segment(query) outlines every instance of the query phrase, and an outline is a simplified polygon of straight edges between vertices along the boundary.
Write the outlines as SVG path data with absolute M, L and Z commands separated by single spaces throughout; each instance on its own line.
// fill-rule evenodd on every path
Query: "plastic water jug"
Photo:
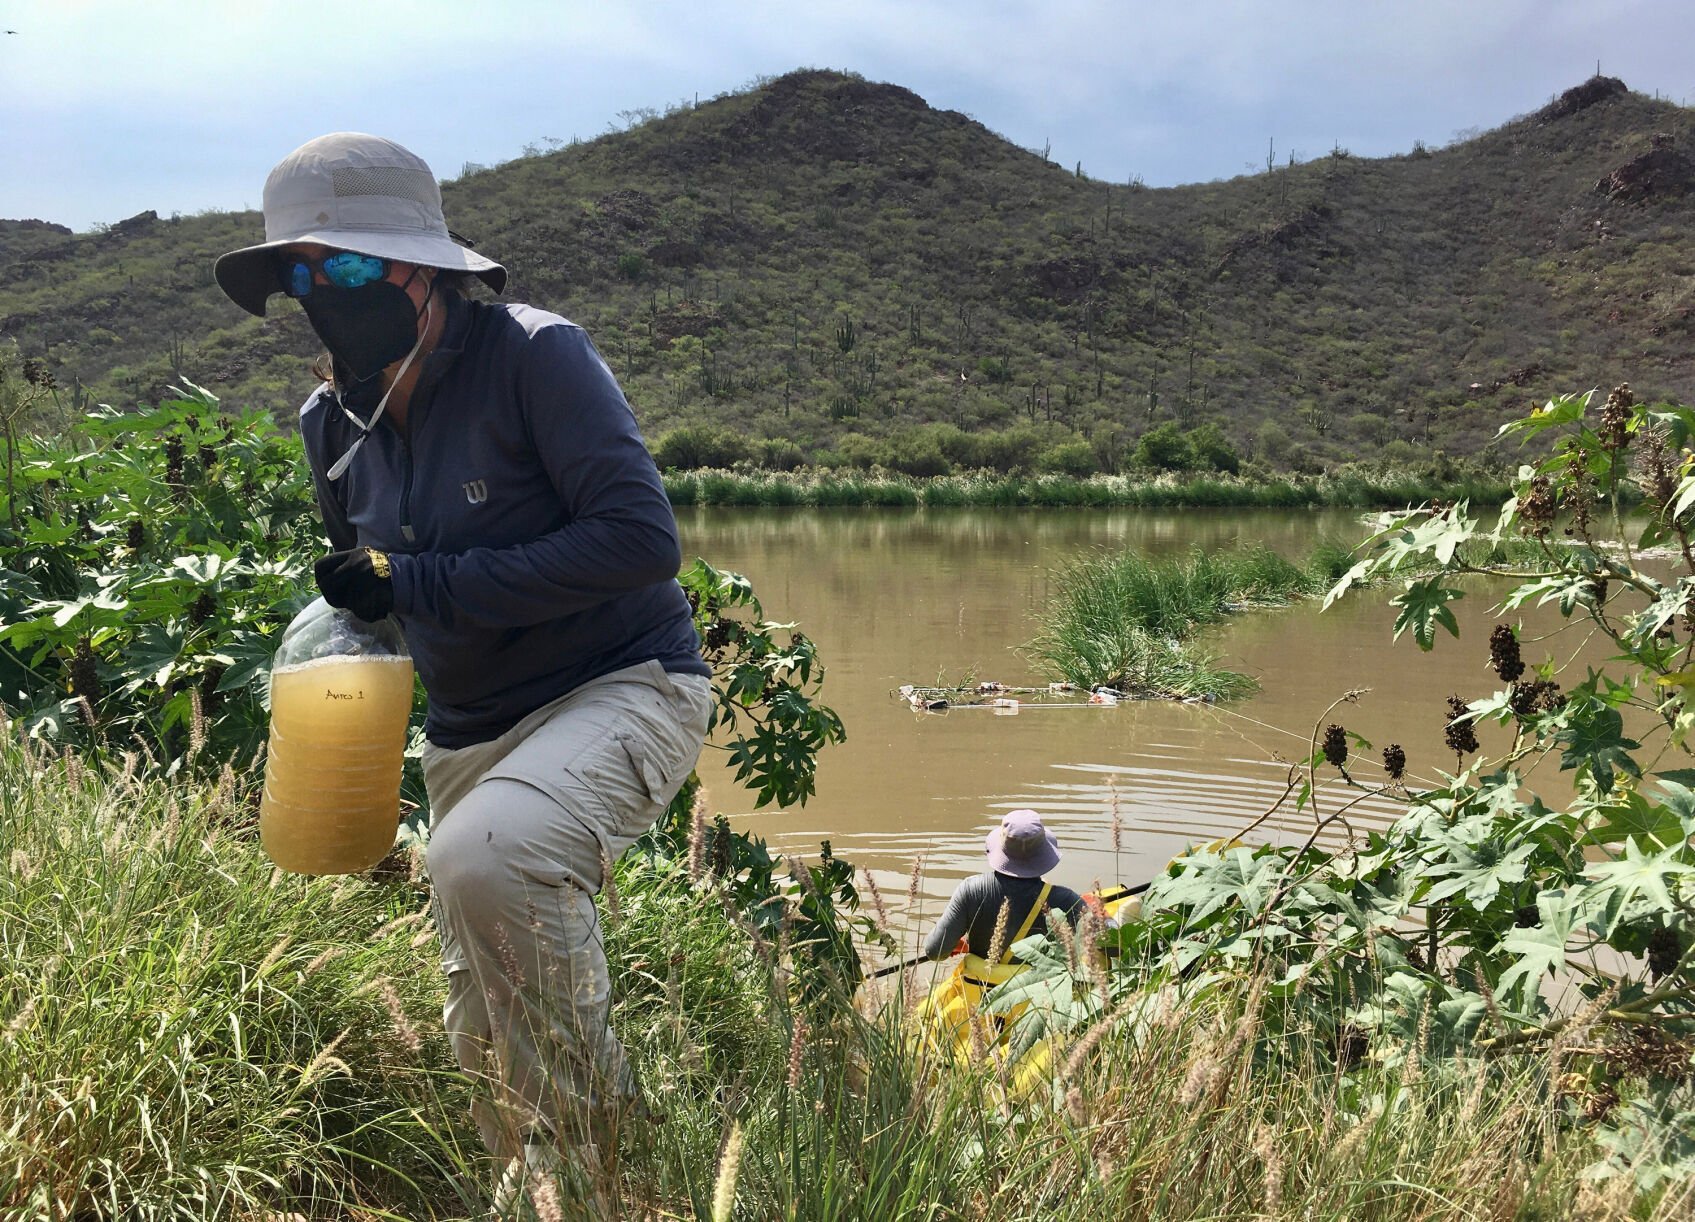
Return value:
M 272 860 L 284 870 L 306 874 L 345 874 L 367 869 L 382 859 L 394 845 L 399 819 L 399 791 L 414 685 L 412 660 L 393 619 L 370 624 L 319 599 L 308 605 L 286 628 L 271 673 L 271 722 L 260 814 L 261 843 Z

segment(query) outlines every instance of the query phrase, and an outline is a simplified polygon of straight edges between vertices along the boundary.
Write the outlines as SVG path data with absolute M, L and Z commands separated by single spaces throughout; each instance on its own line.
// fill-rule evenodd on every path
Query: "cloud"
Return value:
M 1051 140 L 1055 159 L 1113 179 L 1137 172 L 1156 185 L 1234 174 L 1263 158 L 1267 138 L 1315 157 L 1337 141 L 1366 156 L 1405 150 L 1417 138 L 1440 144 L 1457 128 L 1500 124 L 1602 66 L 1636 88 L 1682 95 L 1695 87 L 1683 54 L 1695 32 L 1695 7 L 1682 0 L 1380 0 L 1192 0 L 1179 6 L 1140 0 L 852 0 L 717 2 L 528 3 L 515 0 L 243 0 L 137 4 L 127 0 L 0 0 L 12 37 L 0 38 L 0 105 L 12 173 L 0 209 L 67 219 L 78 226 L 139 211 L 255 202 L 266 171 L 292 146 L 325 130 L 375 129 L 411 145 L 447 175 L 467 161 L 496 162 L 545 137 L 596 136 L 621 111 L 710 96 L 801 66 L 837 67 L 910 87 L 938 106 L 964 111 L 1027 148 Z

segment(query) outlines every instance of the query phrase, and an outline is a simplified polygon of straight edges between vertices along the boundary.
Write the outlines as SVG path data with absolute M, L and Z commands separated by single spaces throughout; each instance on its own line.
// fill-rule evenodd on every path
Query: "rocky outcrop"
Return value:
M 1687 194 L 1695 184 L 1695 163 L 1676 148 L 1674 138 L 1667 134 L 1655 134 L 1651 149 L 1614 170 L 1596 183 L 1595 189 L 1612 200 L 1627 203 L 1636 203 L 1654 199 L 1676 198 Z
M 1593 106 L 1628 93 L 1628 88 L 1621 79 L 1596 75 L 1583 83 L 1567 90 L 1535 114 L 1535 119 L 1544 123 L 1563 119 Z

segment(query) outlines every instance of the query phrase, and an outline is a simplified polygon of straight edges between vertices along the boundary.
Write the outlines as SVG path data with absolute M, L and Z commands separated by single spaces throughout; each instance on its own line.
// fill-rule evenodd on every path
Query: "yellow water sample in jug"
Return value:
M 272 675 L 270 736 L 260 814 L 261 841 L 268 855 L 281 869 L 304 874 L 350 874 L 373 866 L 391 850 L 396 837 L 407 723 L 413 700 L 413 666 L 410 657 L 362 657 L 332 656 L 277 668 Z

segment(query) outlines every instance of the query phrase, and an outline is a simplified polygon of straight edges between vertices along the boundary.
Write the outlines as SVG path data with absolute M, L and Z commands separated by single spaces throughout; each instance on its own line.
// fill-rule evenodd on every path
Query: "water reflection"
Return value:
M 1349 689 L 1372 689 L 1328 716 L 1380 747 L 1394 740 L 1405 746 L 1410 775 L 1433 785 L 1456 762 L 1442 745 L 1446 696 L 1491 691 L 1486 650 L 1488 590 L 1479 590 L 1459 609 L 1467 636 L 1422 655 L 1410 641 L 1391 647 L 1392 612 L 1384 589 L 1349 598 L 1321 616 L 1316 602 L 1235 617 L 1208 639 L 1223 663 L 1258 678 L 1262 694 L 1229 707 L 1134 701 L 1114 708 L 1023 709 L 1014 717 L 962 709 L 940 716 L 917 714 L 889 695 L 897 685 L 985 679 L 1020 685 L 1046 682 L 1017 652 L 1049 596 L 1052 572 L 1091 548 L 1135 548 L 1153 556 L 1254 541 L 1303 559 L 1322 535 L 1353 541 L 1365 532 L 1350 511 L 1233 511 L 715 510 L 682 511 L 684 553 L 748 575 L 771 618 L 797 621 L 818 643 L 828 670 L 824 698 L 843 716 L 850 739 L 822 757 L 816 797 L 801 809 L 759 812 L 711 751 L 702 766 L 712 806 L 783 851 L 815 854 L 825 838 L 843 855 L 873 870 L 897 921 L 919 925 L 960 878 L 983 868 L 983 836 L 1009 808 L 1033 806 L 1056 831 L 1066 855 L 1054 879 L 1081 888 L 1099 881 L 1141 881 L 1185 846 L 1228 834 L 1264 811 L 1283 790 L 1289 761 L 1305 757 L 1315 721 Z M 1259 828 L 1256 838 L 1305 838 L 1311 815 L 1291 809 Z M 1356 807 L 1355 828 L 1381 826 L 1396 814 L 1393 802 L 1374 798 Z M 1342 791 L 1335 784 L 1320 791 L 1321 810 L 1334 810 Z M 1383 777 L 1374 752 L 1357 770 L 1374 783 Z M 921 856 L 924 867 L 914 889 L 909 871 Z M 1484 748 L 1505 745 L 1483 727 Z

